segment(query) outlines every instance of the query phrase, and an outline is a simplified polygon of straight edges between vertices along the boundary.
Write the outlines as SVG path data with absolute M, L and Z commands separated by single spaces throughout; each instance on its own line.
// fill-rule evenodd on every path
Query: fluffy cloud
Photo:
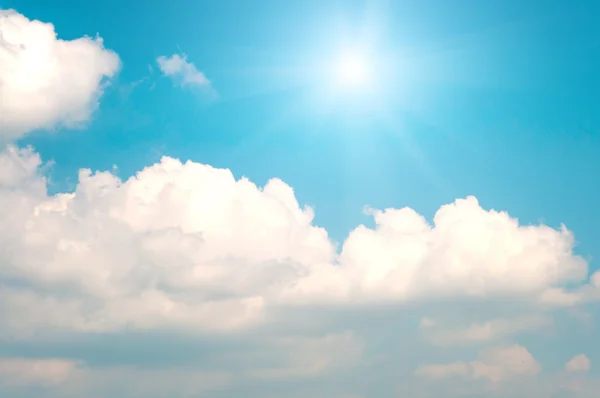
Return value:
M 410 208 L 373 211 L 376 228 L 360 226 L 350 233 L 338 254 L 325 229 L 313 225 L 313 210 L 299 205 L 291 187 L 275 178 L 261 188 L 244 178 L 236 180 L 230 171 L 188 161 L 184 163 L 167 157 L 123 182 L 110 172 L 80 171 L 76 191 L 48 196 L 39 156 L 30 149 L 10 147 L 0 154 L 0 221 L 0 278 L 20 283 L 0 283 L 4 328 L 25 333 L 51 325 L 60 329 L 102 331 L 130 328 L 151 329 L 163 326 L 207 330 L 234 330 L 268 321 L 271 308 L 314 304 L 403 303 L 449 297 L 475 298 L 508 297 L 534 300 L 550 288 L 571 282 L 583 282 L 587 274 L 587 263 L 572 253 L 573 235 L 564 227 L 558 230 L 545 226 L 521 226 L 504 212 L 482 210 L 475 198 L 469 197 L 441 207 L 431 225 Z M 469 337 L 489 338 L 485 334 L 528 328 L 528 320 L 517 326 L 498 321 L 467 333 Z M 60 308 L 60 316 L 49 315 Z
M 177 85 L 184 86 L 188 85 L 193 86 L 208 87 L 210 86 L 210 82 L 203 73 L 197 70 L 196 66 L 192 63 L 187 61 L 187 56 L 184 54 L 174 54 L 169 57 L 163 56 L 159 56 L 156 61 L 162 73 L 166 76 L 170 77 Z
M 568 361 L 565 365 L 565 371 L 572 373 L 584 373 L 590 370 L 591 363 L 588 357 L 584 354 L 579 354 Z
M 0 10 L 0 139 L 14 139 L 32 130 L 52 128 L 57 125 L 75 127 L 88 120 L 96 107 L 98 98 L 102 95 L 104 81 L 116 74 L 120 64 L 119 57 L 113 52 L 104 48 L 102 39 L 98 37 L 94 38 L 84 37 L 73 40 L 59 40 L 52 24 L 29 19 L 13 10 Z
M 600 300 L 600 271 L 596 271 L 589 279 L 589 283 L 574 289 L 573 288 L 569 289 L 559 287 L 549 288 L 542 294 L 541 298 L 542 302 L 552 305 L 563 306 L 572 306 Z
M 455 376 L 466 377 L 476 379 L 486 379 L 495 383 L 505 380 L 521 376 L 529 376 L 537 374 L 540 370 L 541 366 L 529 352 L 526 348 L 518 345 L 488 349 L 481 352 L 478 359 L 470 362 L 457 362 L 446 364 L 440 364 L 424 365 L 418 368 L 415 374 L 419 376 L 424 376 L 435 379 L 444 378 Z
M 587 275 L 586 261 L 572 254 L 573 236 L 564 226 L 559 230 L 544 226 L 521 226 L 516 219 L 510 218 L 507 213 L 481 209 L 475 197 L 469 197 L 441 207 L 433 218 L 433 225 L 429 225 L 424 218 L 411 209 L 390 209 L 372 212 L 377 226 L 375 230 L 360 226 L 350 234 L 343 247 L 340 261 L 349 274 L 360 275 L 361 290 L 375 295 L 388 294 L 392 296 L 407 298 L 411 297 L 452 296 L 480 297 L 536 294 L 548 287 L 570 282 L 581 282 Z

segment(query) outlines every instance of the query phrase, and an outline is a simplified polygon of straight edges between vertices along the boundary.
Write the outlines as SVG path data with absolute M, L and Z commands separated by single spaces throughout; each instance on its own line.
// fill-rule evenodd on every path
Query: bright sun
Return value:
M 343 87 L 352 88 L 363 87 L 369 84 L 370 76 L 369 66 L 365 58 L 359 55 L 353 54 L 348 54 L 340 58 L 335 72 L 337 77 L 338 83 Z
M 384 75 L 381 60 L 371 48 L 357 48 L 348 50 L 342 50 L 332 56 L 324 59 L 325 63 L 318 65 L 315 69 L 319 78 L 315 82 L 314 101 L 316 106 L 326 112 L 336 109 L 345 109 L 357 114 L 362 114 L 366 111 L 371 111 L 382 100 L 384 93 L 382 89 L 382 79 Z

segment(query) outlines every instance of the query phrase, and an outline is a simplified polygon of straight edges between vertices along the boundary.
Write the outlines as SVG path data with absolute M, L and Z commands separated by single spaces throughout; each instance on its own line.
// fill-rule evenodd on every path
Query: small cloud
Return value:
M 132 88 L 134 88 L 142 84 L 148 80 L 150 78 L 147 76 L 144 77 L 138 80 L 134 81 L 129 84 Z
M 588 357 L 584 354 L 579 354 L 568 361 L 565 365 L 565 370 L 570 373 L 584 373 L 590 371 L 591 362 Z
M 169 57 L 161 56 L 157 57 L 157 63 L 161 71 L 164 75 L 173 79 L 176 85 L 185 86 L 199 86 L 208 87 L 210 86 L 210 82 L 202 72 L 197 70 L 196 66 L 192 63 L 187 61 L 187 56 L 184 54 L 174 54 Z
M 423 317 L 420 321 L 420 328 L 423 329 L 427 329 L 436 326 L 437 323 L 436 320 L 428 317 Z
M 145 76 L 135 81 L 130 82 L 122 85 L 119 89 L 120 94 L 121 96 L 122 101 L 123 100 L 129 97 L 136 88 L 145 83 L 149 80 L 149 76 Z
M 531 376 L 540 373 L 541 366 L 525 347 L 517 345 L 512 346 L 493 348 L 480 352 L 478 359 L 470 362 L 457 362 L 445 364 L 433 364 L 421 366 L 415 371 L 415 375 L 427 377 L 433 379 L 439 379 L 459 376 L 474 379 L 486 379 L 491 382 L 496 383 L 508 379 L 523 376 Z

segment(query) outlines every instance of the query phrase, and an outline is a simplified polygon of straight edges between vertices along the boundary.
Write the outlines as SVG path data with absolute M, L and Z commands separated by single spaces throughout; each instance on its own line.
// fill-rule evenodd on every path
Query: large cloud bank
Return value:
M 0 254 L 2 285 L 5 330 L 43 325 L 78 330 L 113 330 L 125 327 L 153 328 L 165 325 L 210 329 L 237 329 L 262 321 L 272 306 L 315 304 L 347 305 L 385 302 L 400 303 L 449 297 L 480 298 L 519 296 L 526 300 L 540 300 L 548 291 L 569 283 L 585 281 L 588 264 L 572 252 L 574 237 L 565 227 L 556 230 L 547 226 L 521 226 L 506 213 L 482 209 L 473 196 L 441 207 L 430 224 L 412 209 L 373 210 L 376 228 L 356 227 L 341 246 L 339 253 L 324 229 L 313 225 L 313 210 L 299 205 L 290 186 L 275 178 L 261 188 L 244 178 L 236 180 L 230 171 L 166 157 L 123 182 L 112 173 L 81 170 L 75 192 L 48 195 L 40 157 L 34 151 L 10 146 L 0 154 Z M 48 316 L 60 308 L 60 316 Z

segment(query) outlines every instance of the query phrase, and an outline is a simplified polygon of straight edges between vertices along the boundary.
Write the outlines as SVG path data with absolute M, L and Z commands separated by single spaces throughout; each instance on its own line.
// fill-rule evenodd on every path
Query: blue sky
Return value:
M 0 276 L 6 300 L 31 304 L 7 308 L 9 337 L 0 343 L 0 355 L 27 370 L 32 361 L 53 359 L 60 382 L 30 379 L 18 385 L 2 384 L 14 394 L 42 397 L 94 391 L 99 396 L 136 396 L 130 380 L 155 378 L 138 369 L 157 367 L 157 378 L 176 379 L 200 371 L 226 394 L 244 391 L 264 398 L 278 389 L 318 396 L 396 396 L 408 390 L 428 396 L 447 390 L 456 396 L 588 396 L 598 381 L 593 365 L 600 352 L 593 338 L 600 281 L 592 278 L 598 267 L 600 169 L 599 38 L 594 2 L 444 1 L 152 1 L 105 2 L 0 0 L 0 9 L 16 11 L 22 31 L 34 20 L 51 23 L 61 42 L 27 59 L 48 32 L 21 36 L 7 24 L 0 26 L 0 94 L 2 98 L 0 129 L 6 175 L 0 177 L 6 227 L 0 233 L 0 257 L 8 264 Z M 221 326 L 227 337 L 215 335 L 204 306 L 212 295 L 263 299 L 267 309 L 245 327 Z M 369 83 L 354 89 L 335 84 L 338 59 L 351 49 L 367 67 Z M 410 208 L 438 227 L 429 236 L 412 213 L 382 213 L 373 235 L 357 226 L 375 227 L 374 216 L 366 209 Z M 263 189 L 256 192 L 238 183 L 235 210 L 224 209 L 232 189 L 226 172 L 218 174 L 195 164 L 230 170 L 236 180 L 245 177 Z M 290 264 L 301 264 L 307 277 L 298 282 L 306 291 L 277 290 L 265 281 L 288 279 Z M 62 216 L 31 222 L 41 206 L 62 206 L 61 193 L 72 193 Z M 39 315 L 41 303 L 51 303 L 72 308 L 56 323 Z M 142 311 L 164 299 L 178 308 L 177 316 Z M 199 387 L 176 382 L 164 392 L 179 397 Z M 181 275 L 174 270 L 200 261 L 212 266 Z M 86 41 L 76 53 L 72 40 L 99 35 L 103 42 Z M 572 357 L 592 365 L 576 370 L 563 368 Z M 233 274 L 196 284 L 184 280 L 220 275 L 222 268 Z M 75 321 L 86 316 L 100 320 L 87 329 Z M 509 220 L 489 209 L 504 211 L 521 222 L 518 229 Z M 515 374 L 506 357 L 528 364 Z M 437 213 L 440 207 L 470 196 L 477 197 Z M 216 307 L 217 313 L 241 316 L 233 307 Z M 181 169 L 161 157 L 193 162 Z M 299 371 L 322 361 L 324 370 Z M 109 379 L 116 390 L 96 390 Z M 45 175 L 47 193 L 35 189 Z M 109 171 L 87 177 L 79 170 Z M 51 337 L 31 332 L 50 327 Z M 170 72 L 160 60 L 176 60 Z M 166 268 L 143 268 L 154 260 Z M 124 365 L 132 377 L 116 375 Z M 48 165 L 37 169 L 37 155 Z M 563 223 L 574 236 L 559 232 Z M 13 152 L 31 145 L 34 152 Z M 114 310 L 129 307 L 136 315 Z
M 316 206 L 321 223 L 336 230 L 341 239 L 358 218 L 357 210 L 367 203 L 376 207 L 408 205 L 430 216 L 441 203 L 473 193 L 488 206 L 507 210 L 527 222 L 535 222 L 542 218 L 554 226 L 563 221 L 575 231 L 585 253 L 593 256 L 598 235 L 590 221 L 600 218 L 593 200 L 599 188 L 593 173 L 598 169 L 597 104 L 592 99 L 598 88 L 596 49 L 591 3 L 582 1 L 566 8 L 509 2 L 494 6 L 484 2 L 399 4 L 373 3 L 370 13 L 364 2 L 302 2 L 292 5 L 275 1 L 206 3 L 202 2 L 154 2 L 152 8 L 133 2 L 118 13 L 109 4 L 72 2 L 60 7 L 30 1 L 4 4 L 32 17 L 54 22 L 61 37 L 72 38 L 99 33 L 124 62 L 116 84 L 109 90 L 88 130 L 93 134 L 70 132 L 29 139 L 45 157 L 57 160 L 55 171 L 58 185 L 80 167 L 104 170 L 117 163 L 126 176 L 163 154 L 227 167 L 260 183 L 276 175 L 295 187 L 303 202 Z M 396 53 L 402 57 L 385 96 L 398 124 L 387 129 L 377 117 L 348 122 L 348 115 L 341 112 L 321 121 L 302 94 L 310 89 L 311 76 L 290 72 L 337 50 L 336 43 L 359 36 L 372 25 L 379 31 L 377 40 L 382 56 Z M 142 86 L 121 103 L 117 88 L 145 77 L 156 56 L 183 51 L 212 80 L 221 100 L 207 105 L 195 100 L 192 94 L 175 91 L 168 80 L 160 80 L 150 96 Z M 445 188 L 439 187 L 411 155 L 403 136 L 408 135 Z M 279 114 L 293 113 L 289 120 L 278 123 Z M 353 123 L 359 124 L 361 132 L 348 132 Z M 411 74 L 402 77 L 403 64 L 407 64 Z

